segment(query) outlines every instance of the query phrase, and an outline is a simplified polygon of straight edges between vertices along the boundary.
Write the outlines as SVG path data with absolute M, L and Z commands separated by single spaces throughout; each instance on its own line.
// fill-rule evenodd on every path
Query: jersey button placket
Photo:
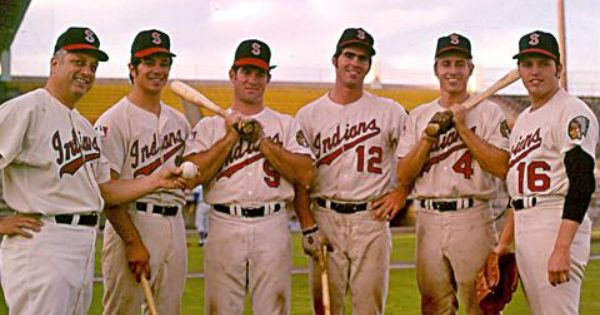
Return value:
M 348 157 L 344 146 L 345 142 L 341 140 L 340 147 L 342 151 L 341 155 L 339 157 L 340 161 L 340 165 L 337 169 L 336 177 L 336 186 L 335 191 L 341 192 L 338 196 L 342 198 L 347 198 L 343 192 L 345 191 L 347 182 L 346 181 L 347 177 L 344 171 L 348 171 L 348 165 L 345 165 L 348 160 L 353 160 Z M 342 138 L 344 134 L 345 128 L 347 124 L 347 108 L 348 107 L 344 106 L 340 113 L 341 118 L 340 123 L 340 138 Z

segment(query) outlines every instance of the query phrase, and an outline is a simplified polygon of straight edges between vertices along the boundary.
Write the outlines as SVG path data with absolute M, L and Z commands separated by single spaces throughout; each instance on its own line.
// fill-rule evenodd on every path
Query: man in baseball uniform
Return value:
M 286 204 L 293 199 L 293 184 L 308 186 L 314 177 L 314 169 L 308 146 L 294 119 L 290 116 L 273 111 L 264 105 L 264 92 L 271 78 L 270 47 L 260 40 L 251 39 L 241 42 L 236 51 L 234 62 L 229 72 L 229 77 L 234 89 L 234 95 L 227 119 L 217 116 L 202 119 L 194 128 L 193 137 L 187 142 L 186 158 L 197 164 L 200 172 L 192 186 L 203 184 L 206 202 L 212 206 L 209 216 L 210 231 L 205 247 L 205 314 L 235 315 L 243 313 L 245 296 L 248 291 L 254 314 L 290 314 L 291 284 L 291 247 Z M 258 121 L 263 127 L 263 131 L 254 142 L 240 138 L 240 130 L 250 120 Z
M 552 34 L 538 31 L 523 35 L 519 42 L 519 53 L 513 57 L 517 59 L 521 79 L 528 92 L 531 105 L 518 116 L 511 132 L 510 141 L 510 158 L 507 184 L 514 212 L 513 221 L 507 223 L 503 233 L 515 237 L 517 264 L 531 314 L 579 314 L 580 290 L 590 252 L 591 222 L 586 212 L 595 188 L 594 168 L 595 162 L 595 148 L 598 141 L 598 121 L 593 113 L 584 102 L 559 87 L 559 80 L 562 70 L 558 43 Z M 506 252 L 511 241 L 501 242 L 495 250 L 500 253 Z
M 139 314 L 144 298 L 143 288 L 139 283 L 141 275 L 149 277 L 158 313 L 179 315 L 187 268 L 187 256 L 185 232 L 182 210 L 185 203 L 184 191 L 180 189 L 163 189 L 144 196 L 116 211 L 107 212 L 109 222 L 104 229 L 104 243 L 102 255 L 102 265 L 104 281 L 104 314 Z M 145 177 L 169 166 L 175 167 L 175 160 L 183 155 L 185 142 L 191 129 L 184 115 L 161 102 L 160 98 L 169 76 L 174 55 L 170 50 L 170 37 L 157 29 L 140 31 L 133 41 L 129 66 L 132 91 L 99 117 L 95 127 L 102 134 L 101 143 L 110 166 L 112 178 L 132 179 Z
M 197 244 L 200 246 L 204 246 L 208 233 L 208 215 L 210 207 L 205 201 L 203 194 L 203 189 L 202 185 L 198 185 L 193 191 L 194 197 L 195 211 L 195 224 L 199 239 Z
M 99 61 L 105 61 L 109 58 L 99 47 L 99 39 L 90 28 L 71 27 L 58 38 L 50 64 L 50 74 L 46 86 L 9 101 L 0 107 L 0 168 L 4 168 L 4 193 L 7 204 L 20 216 L 39 218 L 44 226 L 30 238 L 19 235 L 5 236 L 1 246 L 2 257 L 0 263 L 3 290 L 11 314 L 87 314 L 91 302 L 97 214 L 105 205 L 112 206 L 135 199 L 160 187 L 180 187 L 186 182 L 176 177 L 180 172 L 174 167 L 140 180 L 131 181 L 111 181 L 108 163 L 103 154 L 98 136 L 92 126 L 75 108 L 76 103 L 92 88 Z
M 407 115 L 403 107 L 391 100 L 373 95 L 364 90 L 364 79 L 372 65 L 372 58 L 375 54 L 373 37 L 362 28 L 347 28 L 341 36 L 331 61 L 336 70 L 336 80 L 333 89 L 298 112 L 296 118 L 314 154 L 317 171 L 316 180 L 310 190 L 314 212 L 314 221 L 311 214 L 308 190 L 304 187 L 296 187 L 296 206 L 304 236 L 303 244 L 306 252 L 316 258 L 319 254 L 321 241 L 327 240 L 333 248 L 328 264 L 331 306 L 332 314 L 344 314 L 345 294 L 350 291 L 353 314 L 383 314 L 387 295 L 391 238 L 388 220 L 401 208 L 405 196 L 394 190 L 390 184 L 393 177 L 395 164 L 394 153 Z M 321 313 L 320 280 L 320 266 L 313 258 L 310 266 L 311 288 L 314 298 L 314 312 Z
M 397 170 L 399 185 L 407 187 L 414 186 L 412 193 L 417 209 L 416 238 L 416 267 L 417 281 L 421 297 L 421 314 L 456 314 L 458 307 L 458 296 L 467 314 L 482 314 L 477 302 L 474 280 L 479 269 L 496 244 L 496 238 L 489 201 L 495 198 L 496 188 L 494 177 L 504 178 L 508 166 L 508 129 L 503 111 L 493 102 L 485 101 L 467 111 L 461 104 L 471 97 L 467 91 L 467 83 L 474 69 L 470 41 L 460 34 L 451 34 L 438 39 L 435 56 L 434 71 L 440 85 L 440 98 L 411 110 L 409 122 L 396 152 L 399 159 Z M 435 135 L 423 132 L 430 122 L 439 123 L 440 129 Z

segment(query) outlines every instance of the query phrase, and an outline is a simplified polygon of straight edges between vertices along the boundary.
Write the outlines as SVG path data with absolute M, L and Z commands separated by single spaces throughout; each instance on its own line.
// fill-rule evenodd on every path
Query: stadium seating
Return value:
M 303 106 L 323 95 L 332 86 L 328 84 L 318 84 L 279 82 L 272 82 L 268 87 L 265 99 L 267 105 L 276 110 L 293 115 Z M 93 122 L 107 109 L 128 93 L 131 84 L 125 79 L 97 79 L 91 91 L 77 104 L 77 109 L 87 118 Z M 432 89 L 398 86 L 386 86 L 382 89 L 370 90 L 374 94 L 392 98 L 405 106 L 408 110 L 421 103 L 426 102 L 437 97 L 438 92 Z M 232 100 L 232 92 L 230 83 L 225 81 L 206 81 L 190 80 L 186 82 L 200 91 L 216 103 L 223 107 L 228 107 Z M 34 78 L 30 77 L 24 78 L 16 77 L 6 84 L 7 88 L 14 93 L 21 94 L 43 86 L 46 78 Z M 183 112 L 183 107 L 179 98 L 166 88 L 162 100 Z M 202 110 L 202 115 L 213 115 L 209 111 Z

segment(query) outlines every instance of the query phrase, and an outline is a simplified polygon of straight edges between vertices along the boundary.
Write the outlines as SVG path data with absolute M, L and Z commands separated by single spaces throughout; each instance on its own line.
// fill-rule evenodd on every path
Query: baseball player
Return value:
M 138 283 L 143 273 L 148 273 L 158 312 L 162 314 L 179 314 L 187 267 L 187 254 L 185 232 L 182 210 L 185 203 L 184 191 L 180 189 L 164 189 L 144 196 L 117 211 L 106 213 L 109 221 L 104 230 L 104 243 L 102 255 L 102 263 L 104 282 L 104 314 L 139 314 L 144 298 L 143 287 Z M 133 41 L 129 66 L 132 91 L 99 117 L 95 128 L 102 133 L 101 143 L 108 160 L 113 178 L 133 179 L 147 176 L 167 166 L 175 167 L 175 160 L 183 155 L 185 142 L 192 128 L 182 114 L 161 102 L 160 98 L 169 76 L 174 55 L 170 50 L 170 37 L 159 30 L 152 29 L 139 32 Z
M 295 116 L 316 158 L 317 178 L 310 190 L 314 211 L 314 221 L 311 216 L 308 189 L 297 186 L 295 203 L 304 236 L 303 245 L 306 252 L 314 257 L 318 256 L 321 241 L 328 242 L 333 248 L 328 264 L 331 307 L 331 314 L 344 314 L 345 292 L 351 292 L 352 312 L 356 314 L 383 314 L 387 294 L 391 238 L 388 219 L 394 216 L 401 207 L 405 197 L 391 187 L 395 163 L 394 154 L 407 115 L 403 107 L 391 100 L 373 95 L 363 90 L 364 79 L 372 65 L 372 57 L 375 53 L 373 37 L 362 28 L 348 28 L 340 36 L 332 62 L 336 70 L 336 80 L 333 89 L 323 96 L 302 108 Z M 313 258 L 310 262 L 311 290 L 313 294 L 313 311 L 321 314 L 320 279 L 320 266 Z
M 264 92 L 271 78 L 270 47 L 260 40 L 250 39 L 240 43 L 235 53 L 234 62 L 229 72 L 229 77 L 234 89 L 234 98 L 227 119 L 215 116 L 202 119 L 194 128 L 193 136 L 187 144 L 186 157 L 198 165 L 199 174 L 192 186 L 202 183 L 206 202 L 212 206 L 209 216 L 210 231 L 205 247 L 205 314 L 243 314 L 245 295 L 248 291 L 254 314 L 290 314 L 291 284 L 291 248 L 286 205 L 293 197 L 293 183 L 308 187 L 314 176 L 314 169 L 308 146 L 294 119 L 264 106 Z M 241 139 L 239 131 L 251 118 L 263 125 L 263 131 L 257 129 L 255 135 Z
M 100 41 L 90 28 L 71 27 L 58 38 L 50 64 L 51 71 L 46 86 L 9 101 L 0 107 L 0 168 L 4 168 L 4 193 L 7 204 L 20 216 L 38 218 L 44 224 L 30 239 L 19 235 L 4 237 L 1 247 L 0 271 L 2 275 L 2 288 L 11 314 L 87 314 L 91 301 L 97 214 L 105 205 L 112 206 L 135 199 L 160 187 L 180 187 L 186 182 L 176 177 L 180 172 L 174 167 L 140 180 L 132 181 L 111 181 L 107 160 L 103 155 L 98 135 L 90 124 L 75 108 L 76 103 L 92 88 L 99 61 L 106 61 L 109 57 L 99 49 Z
M 598 141 L 598 121 L 586 104 L 559 87 L 559 79 L 562 69 L 558 44 L 553 34 L 535 31 L 520 38 L 519 53 L 513 57 L 517 59 L 521 79 L 528 92 L 531 105 L 522 112 L 516 120 L 510 135 L 510 159 L 507 177 L 507 185 L 514 213 L 503 231 L 504 237 L 495 250 L 500 253 L 505 252 L 510 244 L 514 228 L 517 264 L 531 314 L 578 314 L 581 284 L 590 253 L 591 221 L 586 213 L 595 185 L 593 170 L 595 163 L 595 148 Z
M 198 243 L 199 246 L 204 246 L 208 233 L 208 213 L 211 207 L 205 202 L 203 194 L 203 189 L 202 184 L 193 189 L 195 208 L 195 223 L 196 229 L 198 233 L 199 238 Z
M 452 34 L 438 38 L 435 56 L 434 71 L 440 85 L 440 98 L 416 108 L 409 115 L 410 119 L 396 153 L 399 160 L 397 168 L 398 180 L 401 186 L 414 186 L 412 193 L 417 209 L 416 238 L 416 267 L 417 281 L 421 297 L 421 314 L 457 314 L 459 296 L 467 314 L 482 314 L 477 302 L 474 282 L 477 272 L 496 244 L 496 236 L 489 201 L 495 198 L 496 188 L 494 177 L 504 178 L 508 165 L 508 130 L 504 113 L 494 102 L 486 101 L 467 111 L 461 104 L 470 97 L 467 91 L 467 83 L 474 69 L 470 40 L 459 34 Z M 430 122 L 438 123 L 440 127 L 439 133 L 429 134 L 423 132 Z

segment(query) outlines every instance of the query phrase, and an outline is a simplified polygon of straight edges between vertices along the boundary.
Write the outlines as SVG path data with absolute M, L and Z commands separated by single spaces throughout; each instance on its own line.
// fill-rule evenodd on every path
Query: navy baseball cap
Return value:
M 54 53 L 61 49 L 70 52 L 84 52 L 95 56 L 100 61 L 107 61 L 109 58 L 105 52 L 99 49 L 100 41 L 96 34 L 91 29 L 82 27 L 71 27 L 59 36 L 55 45 Z
M 471 49 L 471 44 L 468 38 L 456 33 L 454 33 L 447 36 L 440 37 L 438 40 L 436 50 L 435 56 L 436 58 L 443 54 L 451 52 L 455 53 L 457 52 L 463 54 L 470 59 L 472 58 Z
M 233 65 L 237 67 L 248 66 L 253 66 L 268 71 L 276 67 L 275 65 L 270 65 L 271 53 L 269 46 L 265 43 L 259 40 L 255 39 L 249 39 L 241 42 L 238 46 L 235 53 L 234 61 Z
M 161 31 L 154 29 L 149 30 L 145 30 L 138 33 L 135 38 L 131 48 L 131 53 L 132 57 L 139 58 L 143 58 L 155 54 L 166 54 L 171 57 L 175 57 L 176 55 L 170 51 L 170 40 L 169 36 L 165 33 Z
M 338 42 L 337 47 L 337 52 L 339 53 L 345 47 L 349 45 L 356 44 L 362 45 L 370 50 L 371 57 L 377 53 L 373 47 L 374 45 L 374 40 L 371 34 L 361 28 L 346 28 L 343 32 Z
M 558 63 L 560 63 L 560 52 L 558 43 L 554 35 L 538 30 L 524 35 L 519 41 L 519 53 L 513 56 L 513 59 L 519 59 L 527 55 L 540 55 L 554 60 Z

